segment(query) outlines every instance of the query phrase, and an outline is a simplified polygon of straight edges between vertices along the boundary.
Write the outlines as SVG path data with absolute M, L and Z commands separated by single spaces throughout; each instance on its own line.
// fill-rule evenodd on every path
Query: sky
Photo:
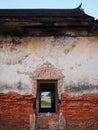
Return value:
M 36 9 L 34 8 L 38 9 L 40 8 L 45 9 L 43 8 L 47 9 L 46 8 L 52 9 L 50 8 L 54 9 L 52 8 L 56 9 L 54 8 L 63 9 L 72 9 L 78 7 L 82 2 L 82 8 L 84 9 L 85 13 L 91 16 L 95 17 L 95 19 L 98 19 L 98 0 L 0 0 L 0 9 L 23 9 L 21 8 L 30 9 L 28 8 L 32 9 Z

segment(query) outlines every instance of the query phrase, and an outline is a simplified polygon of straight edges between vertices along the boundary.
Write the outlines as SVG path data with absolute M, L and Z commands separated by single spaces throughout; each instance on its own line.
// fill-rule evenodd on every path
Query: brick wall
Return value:
M 33 96 L 23 96 L 16 93 L 10 93 L 8 94 L 0 94 L 0 130 L 30 130 L 30 126 L 29 115 L 34 113 L 33 107 L 34 103 L 34 99 Z
M 98 94 L 86 94 L 81 96 L 75 97 L 71 97 L 65 94 L 62 94 L 61 99 L 61 103 L 59 103 L 59 112 L 61 112 L 63 113 L 65 117 L 67 130 L 98 130 Z M 34 106 L 34 99 L 32 95 L 28 96 L 23 96 L 16 93 L 11 93 L 7 94 L 0 94 L 0 130 L 30 130 L 30 115 L 34 114 L 35 112 L 33 108 Z M 38 120 L 38 125 L 41 126 L 41 124 L 43 128 L 50 127 L 45 124 L 45 120 L 47 123 L 50 120 L 56 121 L 59 120 L 59 116 L 40 116 L 36 119 Z
M 98 94 L 86 94 L 81 96 L 75 97 L 71 97 L 65 94 L 63 94 L 61 100 L 60 111 L 65 115 L 67 127 L 67 130 L 98 130 Z

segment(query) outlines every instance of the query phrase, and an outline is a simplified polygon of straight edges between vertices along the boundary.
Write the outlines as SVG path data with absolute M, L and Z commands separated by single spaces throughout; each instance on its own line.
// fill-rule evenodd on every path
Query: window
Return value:
M 51 91 L 41 91 L 41 108 L 51 108 Z
M 37 94 L 36 107 L 37 113 L 45 113 L 49 112 L 52 113 L 56 113 L 57 111 L 57 81 L 53 81 L 55 80 L 51 81 L 50 80 L 48 81 L 38 81 L 37 84 Z

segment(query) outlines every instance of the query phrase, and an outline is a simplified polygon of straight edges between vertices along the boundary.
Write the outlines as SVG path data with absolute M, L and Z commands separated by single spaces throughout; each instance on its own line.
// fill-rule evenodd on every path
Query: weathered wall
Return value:
M 35 98 L 33 94 L 36 86 L 35 81 L 33 83 L 33 78 L 39 78 L 45 74 L 48 74 L 43 72 L 44 69 L 41 71 L 44 65 L 48 66 L 48 62 L 52 69 L 46 69 L 50 71 L 47 77 L 51 75 L 53 79 L 56 75 L 58 80 L 60 76 L 60 82 L 58 82 L 60 95 L 62 91 L 63 93 L 61 96 L 61 103 L 58 104 L 59 112 L 63 113 L 65 117 L 67 130 L 98 130 L 98 71 L 98 37 L 62 37 L 58 38 L 52 37 L 35 37 L 37 38 L 31 37 L 20 37 L 0 36 L 0 94 L 0 130 L 6 130 L 10 129 L 15 130 L 28 130 L 33 127 L 32 122 L 30 118 L 35 111 L 34 108 L 34 98 Z M 52 116 L 48 116 L 44 117 L 43 116 L 44 122 L 39 117 L 38 119 L 39 125 L 43 127 L 49 127 L 46 123 L 51 119 L 57 121 L 59 117 Z M 60 89 L 63 85 L 63 90 L 61 91 Z M 8 93 L 10 92 L 17 92 L 15 93 Z M 50 127 L 52 126 L 50 121 Z M 38 70 L 38 72 L 35 71 Z M 30 124 L 31 121 L 31 126 Z
M 98 94 L 86 94 L 81 96 L 75 97 L 68 96 L 67 94 L 63 94 L 61 98 L 61 103 L 58 104 L 59 112 L 64 114 L 65 119 L 66 123 L 65 122 L 67 130 L 98 130 Z M 32 118 L 29 118 L 35 113 L 34 106 L 34 100 L 33 96 L 23 96 L 16 93 L 10 93 L 8 94 L 0 94 L 0 130 L 35 130 L 34 127 L 32 126 L 36 125 L 32 122 L 34 122 Z M 60 128 L 59 119 L 60 118 L 59 115 L 52 115 L 54 116 L 48 115 L 47 116 L 43 115 L 45 116 L 40 116 L 36 118 L 36 124 L 37 128 L 47 129 L 50 128 L 53 130 L 52 128 L 56 128 L 54 129 L 56 130 Z M 66 129 L 59 129 L 61 130 L 65 130 Z M 30 128 L 32 128 L 34 129 L 30 129 Z
M 97 113 L 98 109 L 98 94 L 85 94 L 81 96 L 76 97 L 72 97 L 65 94 L 63 94 L 62 97 L 61 101 L 60 110 L 65 115 L 66 123 L 67 130 L 98 130 L 98 111 Z
M 31 116 L 34 112 L 35 114 L 34 108 L 33 110 L 34 104 L 34 97 L 31 95 L 27 96 L 23 96 L 16 93 L 11 93 L 7 94 L 0 94 L 0 130 L 30 130 L 30 114 Z
M 75 37 L 77 38 L 69 37 L 63 37 L 59 38 L 49 37 L 45 38 L 41 37 L 42 38 L 22 37 L 14 37 L 6 36 L 8 37 L 0 36 L 0 93 L 5 93 L 13 91 L 17 92 L 24 95 L 32 94 L 32 87 L 33 87 L 29 78 L 29 74 L 30 72 L 33 76 L 33 73 L 36 69 L 37 68 L 47 62 L 47 61 L 56 67 L 64 76 L 64 86 L 65 92 L 69 94 L 74 96 L 81 95 L 85 93 L 97 93 L 98 91 L 98 60 L 98 38 L 96 37 Z

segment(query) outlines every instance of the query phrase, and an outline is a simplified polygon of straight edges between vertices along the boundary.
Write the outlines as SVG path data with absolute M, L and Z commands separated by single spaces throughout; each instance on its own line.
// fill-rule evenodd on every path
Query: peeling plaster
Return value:
M 27 95 L 32 93 L 32 87 L 33 87 L 29 79 L 29 73 L 33 73 L 36 69 L 39 65 L 40 66 L 47 61 L 52 64 L 59 70 L 61 70 L 61 73 L 65 76 L 64 80 L 65 92 L 74 96 L 79 95 L 86 93 L 98 93 L 98 42 L 98 38 L 96 37 L 62 37 L 58 38 L 50 37 L 39 37 L 41 38 L 33 37 L 29 37 L 13 38 L 8 36 L 7 37 L 1 36 L 0 37 L 0 93 L 6 93 L 11 91 L 15 91 L 21 94 Z M 19 87 L 19 82 L 21 85 L 21 87 Z M 14 43 L 13 44 L 13 40 L 14 38 Z

